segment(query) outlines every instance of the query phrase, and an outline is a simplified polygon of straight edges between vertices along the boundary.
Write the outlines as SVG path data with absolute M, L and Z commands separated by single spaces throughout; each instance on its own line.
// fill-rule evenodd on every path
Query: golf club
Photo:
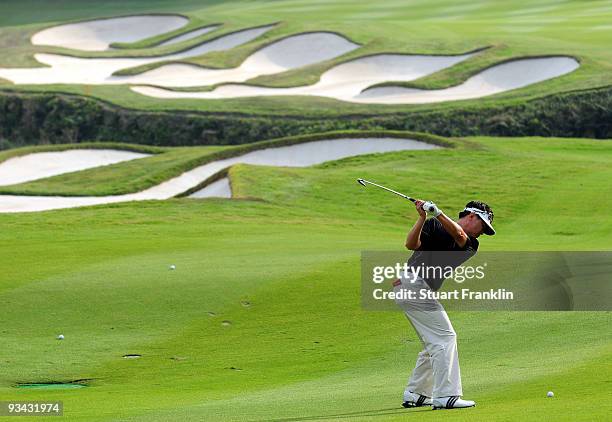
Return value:
M 385 190 L 397 195 L 414 203 L 416 203 L 416 199 L 413 198 L 401 193 L 388 188 L 379 184 L 360 178 L 356 180 L 360 184 L 365 187 L 369 184 Z M 429 201 L 426 201 L 422 206 L 424 210 L 428 212 L 432 212 L 434 208 L 431 206 Z

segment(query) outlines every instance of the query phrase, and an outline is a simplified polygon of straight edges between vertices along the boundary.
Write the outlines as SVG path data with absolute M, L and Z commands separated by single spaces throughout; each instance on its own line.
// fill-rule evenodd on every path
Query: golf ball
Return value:
M 554 393 L 551 391 L 550 390 L 547 394 L 547 397 L 554 397 Z
M 170 265 L 170 270 L 175 270 L 176 268 L 176 266 L 174 265 Z
M 58 340 L 62 340 L 64 339 L 64 335 L 62 334 L 58 335 L 57 338 Z

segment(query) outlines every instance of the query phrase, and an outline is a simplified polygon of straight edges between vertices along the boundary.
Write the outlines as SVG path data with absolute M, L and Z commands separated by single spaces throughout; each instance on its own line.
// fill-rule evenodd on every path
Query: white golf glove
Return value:
M 427 201 L 422 205 L 422 209 L 426 211 L 428 215 L 435 217 L 439 216 L 442 212 L 436 205 L 435 203 Z

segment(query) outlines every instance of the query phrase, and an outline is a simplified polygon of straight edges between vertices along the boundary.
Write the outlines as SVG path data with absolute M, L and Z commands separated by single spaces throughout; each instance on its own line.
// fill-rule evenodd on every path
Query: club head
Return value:
M 366 185 L 363 179 L 357 179 L 357 182 L 363 186 L 365 187 Z

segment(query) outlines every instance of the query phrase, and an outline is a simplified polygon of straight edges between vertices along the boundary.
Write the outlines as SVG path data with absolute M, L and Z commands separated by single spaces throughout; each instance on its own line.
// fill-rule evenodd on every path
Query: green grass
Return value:
M 376 3 L 335 1 L 312 2 L 303 0 L 208 2 L 185 0 L 170 2 L 154 2 L 136 1 L 87 3 L 87 7 L 75 0 L 63 2 L 62 9 L 48 2 L 30 1 L 3 2 L 0 8 L 0 45 L 3 49 L 0 66 L 37 66 L 32 54 L 39 51 L 69 53 L 67 49 L 30 46 L 29 37 L 42 28 L 64 21 L 149 12 L 181 13 L 192 20 L 184 29 L 129 45 L 126 51 L 82 54 L 88 56 L 161 54 L 182 49 L 235 30 L 278 22 L 273 30 L 259 38 L 230 51 L 209 53 L 186 61 L 209 67 L 234 67 L 259 48 L 288 35 L 308 31 L 324 30 L 337 32 L 362 45 L 360 49 L 333 60 L 280 74 L 255 78 L 247 83 L 269 86 L 293 86 L 314 83 L 325 70 L 340 62 L 363 55 L 385 52 L 428 54 L 456 54 L 489 47 L 474 58 L 409 84 L 423 88 L 441 88 L 457 84 L 486 67 L 513 58 L 549 55 L 568 55 L 580 59 L 581 67 L 572 74 L 483 99 L 431 105 L 364 105 L 319 98 L 248 98 L 229 100 L 162 100 L 145 97 L 131 92 L 127 86 L 99 86 L 89 87 L 65 85 L 27 86 L 0 85 L 3 90 L 64 92 L 92 96 L 125 107 L 153 110 L 189 110 L 259 114 L 332 115 L 353 113 L 376 114 L 472 105 L 490 106 L 564 92 L 612 85 L 612 54 L 609 48 L 612 38 L 609 23 L 612 17 L 612 8 L 604 1 L 581 1 L 551 2 L 547 0 L 500 2 L 491 0 L 469 1 L 388 0 Z M 197 38 L 172 46 L 148 48 L 167 38 L 197 27 L 222 22 L 221 28 Z M 127 71 L 141 71 L 152 66 Z
M 368 177 L 420 197 L 434 199 L 448 214 L 455 214 L 469 198 L 482 198 L 495 208 L 497 236 L 481 240 L 481 250 L 608 250 L 612 247 L 611 188 L 603 182 L 612 178 L 610 141 L 528 138 L 481 138 L 464 139 L 472 148 L 401 152 L 350 158 L 310 168 L 297 169 L 239 165 L 229 171 L 237 197 L 261 198 L 265 201 L 180 199 L 119 204 L 40 213 L 0 215 L 0 254 L 7 258 L 0 274 L 0 299 L 3 303 L 0 394 L 3 400 L 63 400 L 65 417 L 71 420 L 231 420 L 235 421 L 296 420 L 394 421 L 407 419 L 509 421 L 514 420 L 605 421 L 610 412 L 612 337 L 610 312 L 452 312 L 450 317 L 457 331 L 465 396 L 478 402 L 477 408 L 461 411 L 406 410 L 398 408 L 404 384 L 420 347 L 415 334 L 400 312 L 367 312 L 360 308 L 359 258 L 361 250 L 400 250 L 416 214 L 410 205 L 376 190 L 361 190 L 354 178 Z M 70 390 L 21 390 L 14 383 L 91 378 L 90 387 Z M 141 360 L 122 359 L 126 353 L 142 353 Z M 544 397 L 549 389 L 556 393 L 554 400 Z M 67 336 L 63 342 L 54 339 L 59 332 Z
M 199 163 L 214 157 L 214 153 L 226 150 L 225 146 L 204 146 L 198 147 L 154 148 L 162 152 L 145 158 L 78 171 L 63 174 L 33 181 L 0 187 L 0 194 L 79 196 L 98 196 L 120 194 L 140 191 L 179 175 L 186 170 L 194 167 Z M 40 147 L 28 147 L 17 150 L 10 150 L 6 152 L 18 151 L 40 152 Z M 57 146 L 58 151 L 65 146 Z
M 232 147 L 222 146 L 188 147 L 153 147 L 124 144 L 101 143 L 97 148 L 107 148 L 132 149 L 138 151 L 159 153 L 154 156 L 75 172 L 67 173 L 38 180 L 0 187 L 0 194 L 57 196 L 100 196 L 126 194 L 140 191 L 156 185 L 209 162 L 241 155 L 253 150 L 318 140 L 357 136 L 362 137 L 376 137 L 380 136 L 418 139 L 434 144 L 451 147 L 456 146 L 456 142 L 432 135 L 419 133 L 396 131 L 337 131 L 309 135 L 293 136 Z M 27 147 L 0 152 L 0 162 L 13 156 L 34 152 L 75 148 L 79 145 L 90 146 L 96 143 L 78 144 L 71 144 L 51 146 Z M 199 190 L 198 186 L 190 189 L 189 193 Z

